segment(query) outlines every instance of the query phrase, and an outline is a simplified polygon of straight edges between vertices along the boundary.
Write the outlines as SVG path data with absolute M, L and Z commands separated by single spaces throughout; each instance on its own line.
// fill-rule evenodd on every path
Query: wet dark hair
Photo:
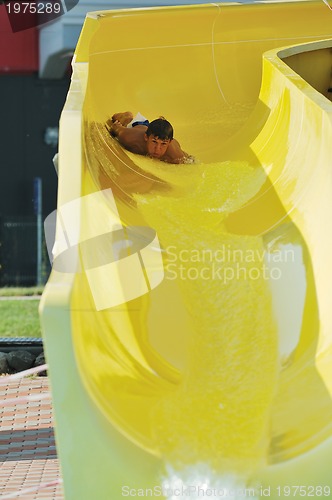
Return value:
M 148 136 L 153 135 L 157 137 L 162 140 L 172 140 L 173 138 L 173 128 L 171 124 L 163 117 L 158 117 L 160 118 L 154 120 L 150 123 L 146 132 L 147 137 Z

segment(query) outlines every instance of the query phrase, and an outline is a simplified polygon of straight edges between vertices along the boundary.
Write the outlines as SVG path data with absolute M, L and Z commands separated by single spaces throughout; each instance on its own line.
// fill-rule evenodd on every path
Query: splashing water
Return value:
M 190 466 L 180 471 L 176 471 L 169 465 L 166 467 L 167 475 L 163 480 L 162 485 L 162 491 L 168 500 L 177 500 L 182 498 L 199 499 L 206 498 L 239 500 L 245 498 L 250 498 L 256 500 L 260 499 L 259 488 L 251 487 L 246 485 L 243 479 L 233 474 L 218 475 L 214 472 L 205 464 L 201 463 L 194 466 Z
M 165 460 L 177 468 L 202 462 L 222 474 L 226 471 L 235 471 L 249 477 L 265 460 L 269 441 L 268 434 L 271 403 L 275 393 L 278 374 L 277 334 L 272 311 L 271 293 L 267 279 L 263 276 L 264 246 L 261 236 L 239 235 L 229 232 L 224 223 L 227 216 L 250 200 L 263 184 L 266 177 L 260 169 L 238 161 L 206 165 L 198 183 L 178 198 L 171 193 L 136 195 L 138 207 L 148 224 L 156 229 L 161 242 L 170 257 L 170 266 L 165 269 L 172 272 L 191 321 L 190 333 L 186 349 L 187 358 L 180 383 L 160 400 L 151 411 L 151 425 L 155 442 Z M 226 279 L 229 273 L 233 279 Z

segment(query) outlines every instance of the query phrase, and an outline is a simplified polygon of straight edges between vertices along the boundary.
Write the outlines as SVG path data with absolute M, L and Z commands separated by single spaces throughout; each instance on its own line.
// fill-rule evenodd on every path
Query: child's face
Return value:
M 155 158 L 161 158 L 166 152 L 171 141 L 170 139 L 161 139 L 156 136 L 152 135 L 148 136 L 145 133 L 145 138 L 147 145 L 147 154 L 152 157 Z

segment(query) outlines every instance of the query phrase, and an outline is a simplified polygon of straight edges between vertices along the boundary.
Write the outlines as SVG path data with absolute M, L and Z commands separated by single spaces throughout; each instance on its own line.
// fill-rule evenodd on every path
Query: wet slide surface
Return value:
M 59 397 L 58 446 L 68 493 L 81 491 L 66 466 L 69 454 L 78 454 L 78 437 L 88 422 L 78 424 L 77 435 L 68 449 L 61 409 L 76 421 L 79 411 L 63 404 L 74 392 L 91 421 L 100 453 L 114 475 L 104 474 L 102 465 L 96 474 L 100 492 L 107 487 L 118 488 L 137 457 L 151 466 L 140 482 L 158 482 L 166 465 L 179 471 L 203 463 L 219 477 L 231 472 L 245 481 L 272 476 L 282 484 L 286 479 L 282 464 L 291 459 L 294 466 L 329 439 L 331 432 L 331 318 L 329 302 L 332 270 L 328 255 L 332 237 L 330 217 L 332 138 L 330 87 L 332 42 L 314 42 L 332 37 L 331 13 L 323 2 L 295 2 L 291 3 L 200 6 L 108 12 L 88 15 L 76 52 L 73 82 L 61 120 L 58 221 L 55 266 L 44 297 L 43 314 L 51 374 L 55 353 L 54 314 L 60 311 L 78 370 L 66 395 L 59 396 L 62 376 L 53 371 L 55 411 Z M 195 157 L 195 164 L 171 165 L 127 152 L 106 132 L 105 121 L 114 113 L 128 109 L 153 119 L 161 114 L 171 121 L 183 149 Z M 63 254 L 69 240 L 72 263 L 65 270 Z M 310 68 L 317 67 L 315 81 L 310 81 Z M 89 460 L 85 458 L 79 469 L 89 469 Z M 282 48 L 302 44 L 294 49 Z

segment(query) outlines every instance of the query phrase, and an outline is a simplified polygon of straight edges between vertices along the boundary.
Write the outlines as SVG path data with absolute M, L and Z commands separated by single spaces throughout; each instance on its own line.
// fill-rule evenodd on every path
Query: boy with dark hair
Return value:
M 108 120 L 106 127 L 110 134 L 118 139 L 119 143 L 126 149 L 137 154 L 144 155 L 170 163 L 178 164 L 179 163 L 184 163 L 191 157 L 182 150 L 179 143 L 173 137 L 173 127 L 163 116 L 149 123 L 143 116 L 139 114 L 134 119 L 132 112 L 125 112 L 112 115 L 112 120 Z
M 173 138 L 173 128 L 171 124 L 163 117 L 158 117 L 160 118 L 154 120 L 150 123 L 149 124 L 146 133 L 147 136 L 153 135 L 160 138 L 161 139 L 167 139 L 172 140 Z M 132 125 L 134 128 L 136 125 L 135 121 Z

